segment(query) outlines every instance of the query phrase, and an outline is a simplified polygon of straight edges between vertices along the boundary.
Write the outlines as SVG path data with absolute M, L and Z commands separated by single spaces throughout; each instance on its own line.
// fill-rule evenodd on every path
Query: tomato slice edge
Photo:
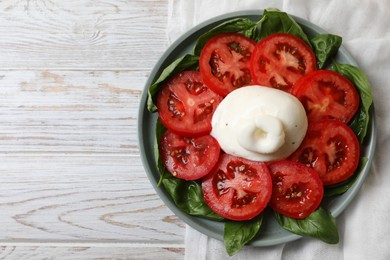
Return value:
M 266 164 L 262 162 L 252 161 L 231 155 L 227 154 L 222 154 L 218 162 L 212 171 L 202 179 L 202 190 L 206 204 L 215 212 L 225 218 L 238 221 L 251 219 L 261 213 L 266 207 L 271 197 L 272 189 L 272 181 Z M 239 176 L 238 172 L 244 172 L 249 175 L 236 177 L 229 181 L 234 182 L 235 178 L 240 178 L 239 182 L 243 179 L 248 176 L 248 180 L 254 177 L 253 181 L 258 183 L 255 192 L 249 192 L 243 193 L 240 189 L 234 190 L 233 186 L 238 184 L 236 183 L 232 186 L 224 185 L 223 181 L 227 182 L 228 177 L 225 175 L 231 175 L 233 170 Z M 251 189 L 249 188 L 251 181 L 246 182 L 248 183 L 242 182 L 246 189 Z M 236 169 L 231 165 L 237 162 L 242 162 L 236 165 L 237 169 Z M 232 166 L 230 173 L 228 167 Z M 237 205 L 242 202 L 242 206 Z M 255 169 L 256 173 L 252 173 Z M 242 167 L 248 167 L 245 169 Z
M 253 84 L 253 82 L 250 70 L 250 58 L 256 42 L 248 37 L 239 33 L 229 32 L 219 34 L 210 39 L 203 48 L 200 54 L 199 66 L 200 72 L 205 83 L 215 92 L 222 96 L 225 96 L 232 91 L 240 87 Z M 226 53 L 226 45 L 231 43 L 226 43 L 225 41 L 235 42 L 228 47 L 230 55 Z M 232 78 L 236 79 L 237 87 L 231 82 Z M 223 73 L 219 76 L 224 80 L 218 79 L 215 73 Z M 237 74 L 241 74 L 243 76 L 236 78 Z M 229 70 L 233 66 L 234 71 Z M 211 67 L 216 66 L 214 69 Z
M 341 182 L 347 179 L 353 175 L 357 168 L 360 160 L 360 144 L 354 132 L 345 124 L 337 120 L 326 119 L 310 123 L 308 129 L 306 136 L 301 145 L 289 158 L 290 160 L 303 163 L 313 168 L 319 173 L 324 185 L 327 186 Z M 336 165 L 340 164 L 341 166 L 336 168 L 332 165 Z M 340 135 L 342 139 L 337 139 Z M 327 170 L 331 168 L 331 172 Z M 348 155 L 348 158 L 343 158 Z
M 158 93 L 157 102 L 158 115 L 163 125 L 171 131 L 184 136 L 195 137 L 208 134 L 211 130 L 211 119 L 214 112 L 219 103 L 222 101 L 222 97 L 214 92 L 209 88 L 204 83 L 198 71 L 187 70 L 173 76 L 166 81 Z
M 322 182 L 317 172 L 311 168 L 303 164 L 287 160 L 281 160 L 279 161 L 272 162 L 268 165 L 273 181 L 273 192 L 269 204 L 271 208 L 279 213 L 292 218 L 301 219 L 305 218 L 318 208 L 323 198 L 324 190 Z
M 264 38 L 257 43 L 253 52 L 251 60 L 251 73 L 255 83 L 266 86 L 281 89 L 290 92 L 293 86 L 298 79 L 300 73 L 305 74 L 317 69 L 316 57 L 312 49 L 300 38 L 291 34 L 285 33 L 275 33 Z M 275 57 L 276 53 L 281 53 L 280 59 L 282 59 L 285 67 L 281 66 L 281 62 L 275 62 Z M 267 66 L 276 67 L 267 72 Z M 271 57 L 269 52 L 275 52 Z
M 335 119 L 347 124 L 353 118 L 357 111 L 360 103 L 360 96 L 354 84 L 349 79 L 338 73 L 330 70 L 318 70 L 309 73 L 300 78 L 293 87 L 292 94 L 300 100 L 304 106 L 307 112 L 309 121 L 312 121 L 326 119 Z
M 159 150 L 162 162 L 163 162 L 166 169 L 175 177 L 186 180 L 194 180 L 202 178 L 210 172 L 218 161 L 220 153 L 220 147 L 216 139 L 209 135 L 198 137 L 191 137 L 191 138 L 178 135 L 168 129 L 162 136 L 160 142 Z

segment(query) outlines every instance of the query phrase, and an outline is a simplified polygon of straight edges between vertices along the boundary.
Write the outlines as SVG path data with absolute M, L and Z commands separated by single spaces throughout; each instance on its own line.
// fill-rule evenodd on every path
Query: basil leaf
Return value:
M 317 210 L 304 219 L 297 219 L 291 218 L 275 212 L 275 217 L 280 226 L 288 231 L 299 235 L 311 237 L 319 239 L 327 243 L 331 244 L 335 244 L 339 242 L 339 236 L 335 220 L 329 211 L 321 207 L 320 206 Z
M 361 100 L 357 114 L 355 115 L 350 124 L 351 129 L 354 131 L 358 138 L 361 143 L 363 142 L 365 136 L 366 136 L 369 120 L 370 119 L 369 110 L 372 104 L 373 100 L 372 101 L 371 87 L 366 75 L 358 68 L 352 65 L 348 64 L 341 64 L 334 61 L 331 69 L 341 74 L 349 79 L 356 87 L 360 95 Z
M 234 18 L 236 19 L 229 20 L 215 27 L 207 32 L 203 34 L 198 38 L 196 42 L 193 50 L 194 54 L 199 56 L 202 49 L 207 42 L 209 40 L 213 37 L 217 35 L 222 33 L 235 32 L 244 34 L 246 36 L 255 40 L 258 34 L 257 31 L 257 27 L 258 23 L 261 23 L 261 19 L 259 22 L 255 22 L 247 18 Z
M 361 157 L 359 165 L 357 171 L 351 177 L 344 181 L 333 185 L 327 186 L 324 189 L 324 196 L 330 197 L 333 196 L 340 195 L 344 193 L 350 188 L 352 187 L 358 177 L 368 161 L 368 157 Z
M 187 181 L 177 178 L 170 174 L 167 174 L 162 181 L 163 185 L 170 195 L 174 201 L 177 207 L 187 213 L 194 216 L 198 216 L 210 219 L 217 220 L 222 220 L 223 218 L 211 210 L 205 202 L 202 192 L 201 184 L 196 181 Z
M 187 197 L 186 195 L 187 200 L 186 204 L 188 209 L 188 213 L 192 215 L 194 215 L 201 216 L 206 218 L 218 220 L 222 220 L 223 218 L 211 210 L 205 202 L 203 196 L 201 184 L 198 182 L 193 182 L 188 185 L 187 190 Z
M 311 41 L 315 55 L 316 55 L 318 68 L 322 69 L 330 59 L 331 58 L 337 53 L 339 48 L 340 48 L 342 42 L 342 38 L 339 36 L 331 34 L 320 34 L 322 35 L 318 35 L 311 39 Z
M 182 57 L 178 59 L 173 62 L 163 70 L 158 79 L 150 86 L 148 90 L 148 94 L 147 107 L 150 112 L 156 112 L 157 108 L 155 104 L 156 95 L 161 87 L 162 83 L 168 78 L 172 76 L 185 70 L 196 69 L 199 61 L 199 57 L 189 54 L 187 54 Z
M 231 256 L 233 255 L 243 248 L 243 246 L 253 239 L 260 229 L 262 222 L 263 217 L 261 213 L 260 215 L 250 220 L 244 221 L 226 221 L 224 227 L 224 242 L 227 253 Z
M 156 134 L 154 146 L 154 154 L 156 159 L 157 165 L 160 175 L 159 183 L 157 184 L 158 188 L 162 184 L 169 194 L 178 208 L 191 215 L 203 217 L 216 220 L 222 220 L 223 218 L 212 211 L 204 201 L 201 185 L 195 181 L 187 181 L 174 177 L 165 167 L 161 159 L 159 152 L 159 141 L 166 130 L 166 129 L 159 119 L 157 120 L 155 132 Z
M 162 137 L 166 130 L 165 126 L 163 125 L 159 119 L 157 119 L 155 131 L 154 153 L 154 154 L 157 166 L 158 169 L 160 174 L 160 178 L 158 183 L 157 185 L 159 188 L 161 184 L 163 179 L 165 175 L 170 173 L 166 170 L 166 169 L 160 157 L 159 148 L 159 143 Z
M 260 29 L 260 37 L 261 39 L 269 35 L 276 33 L 288 33 L 296 36 L 300 38 L 306 42 L 310 47 L 312 47 L 308 37 L 301 27 L 291 16 L 286 13 L 274 8 L 264 10 L 263 19 Z
M 258 26 L 258 24 L 262 22 L 262 20 L 261 20 L 251 28 L 245 31 L 241 32 L 239 33 L 241 33 L 249 38 L 253 39 L 256 43 L 257 42 L 260 40 L 260 32 Z

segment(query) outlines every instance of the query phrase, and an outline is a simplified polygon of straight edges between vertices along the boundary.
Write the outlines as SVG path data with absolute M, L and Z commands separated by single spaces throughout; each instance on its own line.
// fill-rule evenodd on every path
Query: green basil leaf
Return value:
M 155 104 L 157 94 L 162 85 L 163 82 L 170 77 L 181 72 L 185 70 L 196 69 L 198 65 L 199 57 L 191 54 L 187 54 L 182 57 L 176 60 L 164 69 L 156 81 L 150 86 L 148 90 L 148 94 L 147 107 L 150 112 L 156 112 L 157 108 Z
M 316 238 L 330 244 L 335 244 L 339 242 L 339 236 L 335 220 L 329 211 L 324 209 L 325 208 L 320 207 L 310 215 L 304 219 L 297 219 L 291 218 L 275 212 L 275 217 L 280 226 L 288 231 L 302 236 L 306 236 Z
M 244 221 L 226 221 L 224 227 L 224 242 L 227 253 L 231 256 L 238 252 L 240 250 L 249 242 L 253 239 L 260 229 L 262 222 L 263 217 L 261 213 L 260 215 L 250 220 Z
M 201 216 L 210 219 L 218 220 L 222 220 L 223 218 L 211 210 L 205 202 L 203 196 L 201 184 L 198 182 L 193 182 L 188 185 L 187 190 L 187 203 L 188 213 L 191 215 Z
M 344 181 L 333 185 L 327 186 L 324 189 L 324 196 L 330 197 L 333 196 L 340 195 L 344 193 L 350 188 L 351 188 L 362 171 L 368 161 L 368 157 L 362 157 L 359 164 L 358 168 L 355 173 L 351 177 Z
M 339 48 L 340 48 L 342 42 L 342 38 L 339 36 L 331 34 L 320 34 L 322 35 L 318 35 L 311 39 L 311 41 L 315 55 L 316 55 L 318 68 L 322 69 L 333 56 L 337 53 Z
M 165 175 L 170 173 L 166 170 L 166 169 L 160 157 L 159 148 L 159 143 L 162 137 L 166 130 L 165 126 L 163 125 L 159 119 L 157 119 L 155 131 L 154 153 L 154 154 L 157 166 L 158 169 L 160 174 L 160 178 L 158 183 L 157 185 L 159 188 L 161 184 L 163 179 Z
M 249 38 L 253 39 L 256 43 L 257 42 L 260 40 L 260 32 L 258 27 L 257 24 L 256 25 L 249 29 L 245 31 L 239 32 L 241 33 Z M 261 22 L 260 20 L 259 22 Z
M 223 218 L 211 210 L 205 202 L 202 192 L 201 184 L 196 181 L 187 181 L 177 178 L 170 174 L 167 174 L 162 181 L 163 185 L 170 195 L 174 201 L 177 207 L 190 215 L 202 217 L 215 220 L 222 220 Z
M 308 37 L 301 27 L 291 16 L 286 13 L 274 8 L 264 10 L 263 19 L 260 29 L 260 37 L 261 39 L 269 35 L 276 33 L 287 33 L 295 35 L 303 40 L 311 47 L 311 43 L 308 38 Z
M 356 87 L 360 95 L 361 102 L 357 113 L 352 120 L 350 124 L 351 129 L 355 132 L 360 142 L 362 143 L 366 135 L 370 118 L 369 111 L 373 101 L 371 91 L 371 87 L 366 75 L 358 68 L 352 65 L 348 64 L 341 64 L 334 61 L 331 69 L 341 74 L 349 79 Z
M 205 202 L 202 192 L 201 184 L 195 181 L 187 181 L 174 177 L 165 167 L 161 159 L 159 152 L 159 141 L 164 133 L 165 133 L 166 129 L 159 119 L 157 120 L 155 132 L 154 154 L 156 159 L 157 165 L 158 170 L 160 174 L 160 178 L 157 185 L 159 188 L 162 184 L 169 194 L 178 208 L 191 215 L 203 217 L 216 220 L 222 220 L 223 218 L 211 210 Z
M 199 56 L 202 49 L 207 42 L 209 40 L 213 37 L 217 35 L 222 33 L 233 32 L 241 33 L 250 38 L 256 40 L 258 35 L 257 31 L 257 27 L 258 23 L 261 23 L 261 19 L 259 22 L 255 22 L 250 19 L 246 18 L 234 18 L 236 19 L 229 20 L 217 26 L 200 36 L 196 42 L 193 50 L 194 54 Z

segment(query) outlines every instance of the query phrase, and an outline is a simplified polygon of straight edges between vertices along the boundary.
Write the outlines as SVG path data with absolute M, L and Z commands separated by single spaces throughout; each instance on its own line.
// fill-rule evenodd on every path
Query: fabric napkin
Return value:
M 358 194 L 352 202 L 337 219 L 337 223 L 340 234 L 340 242 L 335 245 L 330 245 L 314 239 L 304 238 L 284 244 L 268 247 L 246 247 L 230 259 L 238 259 L 336 259 L 390 259 L 390 151 L 390 72 L 390 14 L 390 1 L 384 0 L 282 0 L 199 0 L 195 1 L 181 0 L 169 0 L 169 7 L 167 37 L 171 42 L 195 25 L 212 17 L 234 11 L 274 7 L 307 20 L 321 27 L 329 32 L 343 37 L 343 44 L 349 51 L 358 63 L 360 68 L 367 74 L 372 87 L 377 123 L 377 146 L 375 156 L 370 173 Z M 223 242 L 210 238 L 187 226 L 186 235 L 186 259 L 229 259 L 224 247 Z

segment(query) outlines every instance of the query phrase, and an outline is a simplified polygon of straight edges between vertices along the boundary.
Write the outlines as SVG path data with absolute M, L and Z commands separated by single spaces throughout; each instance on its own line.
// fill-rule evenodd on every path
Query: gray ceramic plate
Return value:
M 159 60 L 152 71 L 146 83 L 144 91 L 141 100 L 139 114 L 138 130 L 141 155 L 146 172 L 153 186 L 166 205 L 181 219 L 186 223 L 195 229 L 209 236 L 223 241 L 223 223 L 192 216 L 188 215 L 177 208 L 163 187 L 157 187 L 157 183 L 159 179 L 159 173 L 156 166 L 154 152 L 155 125 L 157 118 L 157 113 L 149 113 L 147 109 L 147 89 L 158 77 L 164 68 L 176 59 L 188 53 L 192 53 L 192 47 L 199 36 L 217 25 L 227 20 L 240 17 L 244 17 L 258 21 L 262 12 L 261 10 L 251 10 L 231 13 L 213 18 L 196 26 L 183 35 L 169 47 Z M 352 187 L 347 192 L 342 195 L 326 201 L 325 206 L 331 211 L 333 216 L 337 217 L 348 205 L 356 195 L 364 181 L 369 171 L 375 149 L 376 131 L 374 111 L 372 108 L 371 113 L 371 119 L 366 139 L 362 147 L 362 155 L 369 158 L 368 162 Z M 250 244 L 254 246 L 267 246 L 274 245 L 291 241 L 298 239 L 300 236 L 290 233 L 280 228 L 273 218 L 270 212 L 265 212 L 265 217 L 260 232 Z M 317 34 L 327 33 L 324 30 L 309 22 L 298 17 L 294 17 L 308 35 L 311 37 Z M 341 47 L 338 54 L 337 59 L 340 63 L 347 63 L 357 66 L 356 62 L 345 48 Z

